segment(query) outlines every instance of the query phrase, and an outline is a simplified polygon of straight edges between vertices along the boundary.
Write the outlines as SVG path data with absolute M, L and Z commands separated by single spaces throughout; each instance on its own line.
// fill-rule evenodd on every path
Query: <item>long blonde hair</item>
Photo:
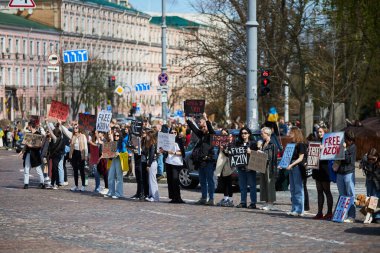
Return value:
M 291 128 L 289 133 L 293 133 L 293 137 L 294 136 L 292 141 L 296 142 L 297 143 L 305 143 L 305 139 L 301 130 L 297 127 L 293 127 Z

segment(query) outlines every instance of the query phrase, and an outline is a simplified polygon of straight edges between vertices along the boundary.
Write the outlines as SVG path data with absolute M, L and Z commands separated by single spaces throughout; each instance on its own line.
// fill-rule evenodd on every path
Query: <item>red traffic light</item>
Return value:
M 267 79 L 263 79 L 263 81 L 262 81 L 264 86 L 267 86 L 269 82 L 269 80 Z
M 111 76 L 111 80 L 114 81 L 116 80 L 116 77 L 115 76 Z
M 133 102 L 135 103 L 132 103 L 132 107 L 137 107 L 137 103 Z
M 262 77 L 269 77 L 270 76 L 270 72 L 268 70 L 264 70 L 262 73 Z

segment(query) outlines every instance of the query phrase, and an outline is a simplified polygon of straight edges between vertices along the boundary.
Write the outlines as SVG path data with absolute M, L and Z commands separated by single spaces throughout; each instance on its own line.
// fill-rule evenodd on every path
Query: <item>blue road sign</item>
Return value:
M 87 50 L 83 49 L 79 49 L 81 50 L 67 50 L 63 52 L 63 62 L 66 63 L 70 63 L 87 62 L 88 60 L 88 54 Z
M 151 87 L 149 83 L 142 83 L 138 84 L 135 84 L 135 91 L 149 91 Z

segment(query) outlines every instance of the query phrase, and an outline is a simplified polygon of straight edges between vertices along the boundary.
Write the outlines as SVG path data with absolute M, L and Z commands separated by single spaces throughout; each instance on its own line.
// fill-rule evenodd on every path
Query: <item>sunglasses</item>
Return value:
M 72 128 L 77 129 L 78 129 L 78 126 L 75 126 Z
M 248 132 L 242 132 L 242 135 L 250 134 Z
M 176 134 L 178 132 L 171 132 L 172 134 Z
M 121 135 L 114 135 L 115 137 L 119 137 Z

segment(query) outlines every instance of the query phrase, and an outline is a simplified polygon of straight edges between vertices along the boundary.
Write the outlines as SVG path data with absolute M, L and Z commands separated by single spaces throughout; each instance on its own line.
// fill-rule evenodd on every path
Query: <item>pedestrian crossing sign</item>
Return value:
M 123 87 L 119 85 L 115 90 L 115 94 L 116 93 L 121 96 L 123 94 L 124 90 L 124 88 Z
M 10 0 L 9 4 L 8 5 L 9 8 L 35 8 L 36 6 L 34 0 Z

